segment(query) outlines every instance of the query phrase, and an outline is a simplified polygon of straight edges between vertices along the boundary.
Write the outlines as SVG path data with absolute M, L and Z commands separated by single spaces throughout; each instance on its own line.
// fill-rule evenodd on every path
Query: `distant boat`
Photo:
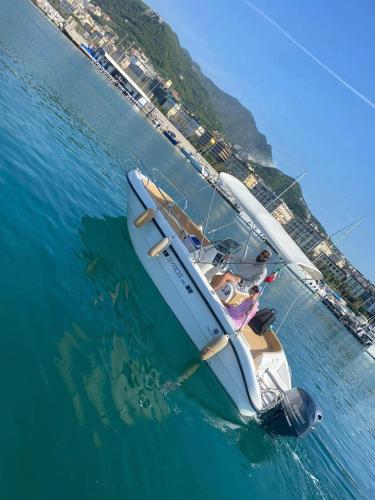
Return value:
M 189 159 L 190 154 L 191 154 L 186 148 L 182 147 L 181 146 L 180 150 L 183 155 L 187 158 Z
M 203 166 L 195 156 L 194 154 L 183 147 L 181 147 L 181 151 L 195 169 L 202 177 L 207 178 L 208 174 Z
M 169 130 L 164 130 L 163 133 L 164 136 L 167 137 L 172 144 L 175 145 L 179 144 L 179 142 L 177 138 L 175 133 L 173 131 Z

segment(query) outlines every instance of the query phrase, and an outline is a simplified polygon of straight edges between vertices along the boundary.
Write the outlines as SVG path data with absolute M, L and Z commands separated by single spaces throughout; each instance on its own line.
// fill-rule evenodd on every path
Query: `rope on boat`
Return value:
M 304 284 L 302 283 L 300 288 L 293 301 L 286 313 L 281 323 L 277 329 L 275 333 L 278 334 L 278 333 L 288 316 L 293 307 L 297 300 L 297 299 L 301 292 L 303 288 Z

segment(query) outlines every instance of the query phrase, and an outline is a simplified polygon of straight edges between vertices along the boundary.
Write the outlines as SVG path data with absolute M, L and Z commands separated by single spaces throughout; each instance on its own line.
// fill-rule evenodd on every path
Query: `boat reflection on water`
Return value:
M 133 424 L 137 418 L 145 418 L 159 421 L 169 414 L 168 406 L 164 398 L 158 373 L 154 370 L 146 360 L 137 360 L 131 359 L 123 338 L 114 332 L 104 337 L 102 345 L 98 352 L 89 340 L 84 340 L 69 332 L 65 332 L 58 345 L 58 356 L 56 360 L 56 365 L 72 399 L 73 407 L 78 423 L 83 426 L 86 422 L 85 407 L 90 402 L 104 427 L 108 428 L 116 422 L 113 420 L 116 414 L 124 424 Z M 77 331 L 78 325 L 74 324 L 72 330 Z
M 158 421 L 169 415 L 170 411 L 164 392 L 159 369 L 154 367 L 155 361 L 150 345 L 150 333 L 154 330 L 143 313 L 130 284 L 124 250 L 125 240 L 123 236 L 124 219 L 112 219 L 100 220 L 84 218 L 81 236 L 85 247 L 77 255 L 84 265 L 83 282 L 79 286 L 85 305 L 86 316 L 72 323 L 62 335 L 57 345 L 57 353 L 55 364 L 71 398 L 75 415 L 79 425 L 89 425 L 93 422 L 93 441 L 96 446 L 101 446 L 100 435 L 96 427 L 98 420 L 104 428 L 109 429 L 117 426 L 119 421 L 127 425 L 131 425 L 140 418 Z M 97 417 L 92 418 L 93 408 Z
M 237 422 L 241 422 L 209 369 L 200 363 L 199 353 L 189 339 L 184 336 L 182 328 L 160 296 L 133 250 L 124 217 L 109 217 L 102 219 L 86 217 L 82 220 L 81 239 L 84 245 L 77 254 L 83 270 L 80 287 L 87 314 L 68 327 L 58 345 L 57 366 L 71 396 L 78 422 L 82 425 L 87 421 L 84 411 L 88 402 L 94 407 L 103 427 L 115 426 L 116 416 L 128 425 L 141 418 L 160 421 L 172 412 L 171 407 L 181 390 L 192 400 L 196 401 L 210 413 Z

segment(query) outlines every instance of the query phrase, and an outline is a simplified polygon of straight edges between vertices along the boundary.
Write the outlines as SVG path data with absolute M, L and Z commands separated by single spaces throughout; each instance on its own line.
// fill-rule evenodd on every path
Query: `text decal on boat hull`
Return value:
M 173 258 L 166 249 L 165 251 L 164 249 L 163 254 L 165 256 L 166 260 L 170 265 L 175 274 L 188 293 L 189 294 L 194 293 L 194 291 L 190 285 L 186 282 L 184 278 L 184 274 Z

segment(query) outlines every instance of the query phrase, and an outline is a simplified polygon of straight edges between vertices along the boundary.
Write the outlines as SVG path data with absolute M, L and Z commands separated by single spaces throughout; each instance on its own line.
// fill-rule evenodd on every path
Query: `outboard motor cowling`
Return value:
M 261 417 L 264 423 L 265 427 L 275 434 L 291 436 L 304 437 L 313 430 L 321 421 L 323 417 L 322 412 L 319 406 L 307 392 L 299 388 L 294 388 L 285 392 L 283 398 L 279 403 L 262 414 Z

